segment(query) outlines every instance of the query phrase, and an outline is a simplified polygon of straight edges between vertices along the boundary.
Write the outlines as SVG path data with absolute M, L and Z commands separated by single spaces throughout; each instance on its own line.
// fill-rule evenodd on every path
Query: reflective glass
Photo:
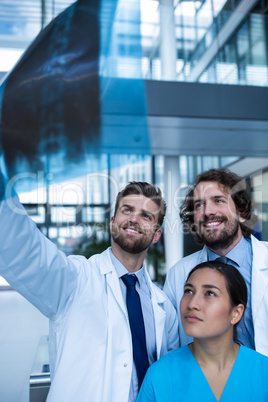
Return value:
M 176 42 L 176 48 L 177 60 L 174 67 L 177 75 L 173 78 L 182 81 L 193 81 L 249 85 L 267 86 L 267 42 L 265 16 L 261 14 L 261 5 L 256 6 L 257 14 L 252 14 L 239 24 L 226 28 L 229 20 L 236 13 L 235 8 L 241 1 L 210 0 L 196 1 L 189 0 L 177 2 L 174 11 L 174 34 Z M 102 77 L 141 78 L 161 80 L 164 74 L 163 66 L 164 61 L 160 45 L 161 39 L 167 30 L 167 25 L 160 26 L 160 11 L 159 2 L 155 0 L 144 0 L 140 1 L 128 0 L 108 1 L 102 0 L 100 11 L 102 49 L 99 61 L 99 70 Z M 48 0 L 44 1 L 30 0 L 26 1 L 8 0 L 1 0 L 0 5 L 0 77 L 13 66 L 25 49 L 38 33 L 45 26 L 57 15 L 73 2 L 66 0 Z M 229 55 L 229 60 L 219 60 L 218 54 L 230 46 L 230 41 L 236 44 L 236 50 L 235 59 Z M 219 46 L 213 58 L 203 57 L 211 46 Z M 191 73 L 201 62 L 204 67 L 198 76 Z M 210 65 L 220 63 L 212 72 Z M 225 39 L 221 45 L 222 34 Z M 237 14 L 237 18 L 243 18 Z
M 264 172 L 258 173 L 252 175 L 251 180 L 252 193 L 252 197 L 256 210 L 257 215 L 259 220 L 259 225 L 257 229 L 261 234 L 262 240 L 266 241 L 268 237 L 268 171 Z

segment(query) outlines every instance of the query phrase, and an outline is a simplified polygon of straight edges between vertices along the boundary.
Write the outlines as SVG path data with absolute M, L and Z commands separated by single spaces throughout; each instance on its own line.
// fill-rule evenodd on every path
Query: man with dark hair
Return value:
M 161 190 L 157 189 L 153 186 L 145 182 L 131 182 L 120 192 L 118 194 L 116 199 L 115 210 L 114 215 L 117 212 L 121 199 L 126 196 L 135 194 L 138 195 L 142 195 L 154 201 L 154 202 L 158 207 L 158 221 L 159 227 L 161 227 L 165 216 L 166 210 L 166 204 L 162 197 Z
M 243 344 L 268 356 L 268 243 L 260 242 L 253 235 L 253 228 L 257 221 L 256 217 L 253 212 L 252 204 L 245 180 L 226 169 L 211 169 L 197 176 L 195 183 L 188 193 L 181 207 L 180 214 L 182 221 L 194 235 L 197 242 L 204 245 L 203 249 L 180 260 L 169 270 L 164 287 L 164 290 L 169 297 L 178 312 L 180 300 L 183 293 L 183 288 L 187 275 L 194 266 L 205 261 L 219 259 L 238 268 L 246 282 L 248 290 L 248 304 L 243 321 L 238 325 L 238 337 Z M 180 346 L 182 346 L 192 341 L 184 333 L 179 319 Z
M 178 323 L 175 310 L 165 294 L 153 284 L 144 266 L 144 260 L 149 246 L 159 240 L 166 207 L 160 192 L 148 183 L 138 182 L 131 182 L 117 197 L 115 213 L 111 220 L 112 247 L 100 254 L 87 259 L 81 256 L 66 256 L 39 231 L 18 201 L 17 197 L 0 201 L 1 230 L 0 235 L 0 274 L 20 293 L 50 319 L 50 329 L 49 338 L 51 385 L 47 401 L 112 402 L 134 402 L 147 369 L 154 361 L 178 346 Z

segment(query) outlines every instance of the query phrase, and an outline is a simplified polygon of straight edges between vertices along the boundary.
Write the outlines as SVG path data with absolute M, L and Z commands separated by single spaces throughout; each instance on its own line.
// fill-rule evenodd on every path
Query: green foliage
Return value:
M 86 258 L 90 258 L 93 255 L 102 253 L 105 250 L 111 245 L 111 242 L 109 234 L 104 232 L 103 236 L 99 237 L 97 233 L 96 230 L 90 238 L 86 237 L 82 239 L 77 248 L 74 252 L 74 254 L 77 254 L 85 256 Z

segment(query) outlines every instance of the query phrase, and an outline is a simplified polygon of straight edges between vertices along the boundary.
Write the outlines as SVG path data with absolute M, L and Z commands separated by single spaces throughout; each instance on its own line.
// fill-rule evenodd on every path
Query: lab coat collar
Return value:
M 266 246 L 261 242 L 257 240 L 254 236 L 251 236 L 253 256 L 252 267 L 252 306 L 253 322 L 256 322 L 256 320 L 262 310 L 261 307 L 268 288 L 268 278 L 267 274 L 268 264 L 267 265 L 268 257 L 268 250 Z
M 252 247 L 253 255 L 253 262 L 252 264 L 256 270 L 263 270 L 268 269 L 268 263 L 267 265 L 268 255 L 268 250 L 266 246 L 252 235 L 251 236 Z
M 166 312 L 163 306 L 164 303 L 167 302 L 167 296 L 160 289 L 153 285 L 148 273 L 145 268 L 146 280 L 150 287 L 151 293 L 151 298 L 154 315 L 156 334 L 157 358 L 160 358 L 162 341 L 166 319 Z M 106 275 L 107 286 L 109 286 L 113 294 L 124 314 L 127 320 L 127 310 L 125 302 L 124 302 L 117 273 L 112 263 L 109 248 L 100 255 L 100 272 L 104 275 Z
M 147 279 L 147 283 L 149 284 L 151 291 L 151 297 L 152 305 L 154 313 L 155 326 L 156 330 L 156 343 L 157 359 L 159 359 L 161 355 L 161 348 L 163 337 L 164 330 L 166 319 L 166 312 L 163 305 L 167 302 L 167 297 L 156 285 L 154 286 L 147 271 L 145 269 L 145 274 Z
M 106 275 L 110 273 L 114 275 L 108 276 L 107 277 L 107 282 L 110 282 L 112 277 L 113 277 L 118 280 L 113 282 L 113 283 L 117 282 L 118 284 L 118 289 L 120 289 L 119 280 L 117 276 L 117 274 L 112 262 L 110 255 L 110 248 L 107 248 L 100 256 L 100 270 L 101 274 Z M 152 285 L 152 282 L 148 273 L 146 269 L 145 268 L 145 273 L 147 281 L 150 287 L 150 289 L 152 293 L 152 297 L 154 297 L 157 303 L 160 304 L 165 303 L 167 299 L 167 297 L 164 293 L 164 292 L 159 291 L 156 287 Z M 121 289 L 120 292 L 121 294 Z
M 111 259 L 110 252 L 109 248 L 108 248 L 101 254 L 100 255 L 100 270 L 101 274 L 106 276 L 106 280 L 107 286 L 109 286 L 118 304 L 122 310 L 125 316 L 127 317 L 127 310 L 126 305 L 123 298 L 122 292 L 120 286 L 119 279 Z
M 145 274 L 147 282 L 150 287 L 151 292 L 152 296 L 152 298 L 154 297 L 157 303 L 160 304 L 164 303 L 167 301 L 167 297 L 164 292 L 160 291 L 161 290 L 157 288 L 156 285 L 154 287 L 152 281 L 146 269 L 145 270 Z
M 100 254 L 100 270 L 101 274 L 105 275 L 114 271 L 115 271 L 110 255 L 110 247 Z

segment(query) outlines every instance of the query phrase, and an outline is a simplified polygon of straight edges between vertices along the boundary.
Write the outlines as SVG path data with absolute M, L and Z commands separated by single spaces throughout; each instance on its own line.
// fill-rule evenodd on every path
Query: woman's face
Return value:
M 237 317 L 237 307 L 232 307 L 229 295 L 227 290 L 224 276 L 216 270 L 209 268 L 202 268 L 195 271 L 190 277 L 184 287 L 184 293 L 180 305 L 180 311 L 183 328 L 186 334 L 195 338 L 212 338 L 219 337 L 228 332 L 233 336 L 233 326 L 240 318 Z

